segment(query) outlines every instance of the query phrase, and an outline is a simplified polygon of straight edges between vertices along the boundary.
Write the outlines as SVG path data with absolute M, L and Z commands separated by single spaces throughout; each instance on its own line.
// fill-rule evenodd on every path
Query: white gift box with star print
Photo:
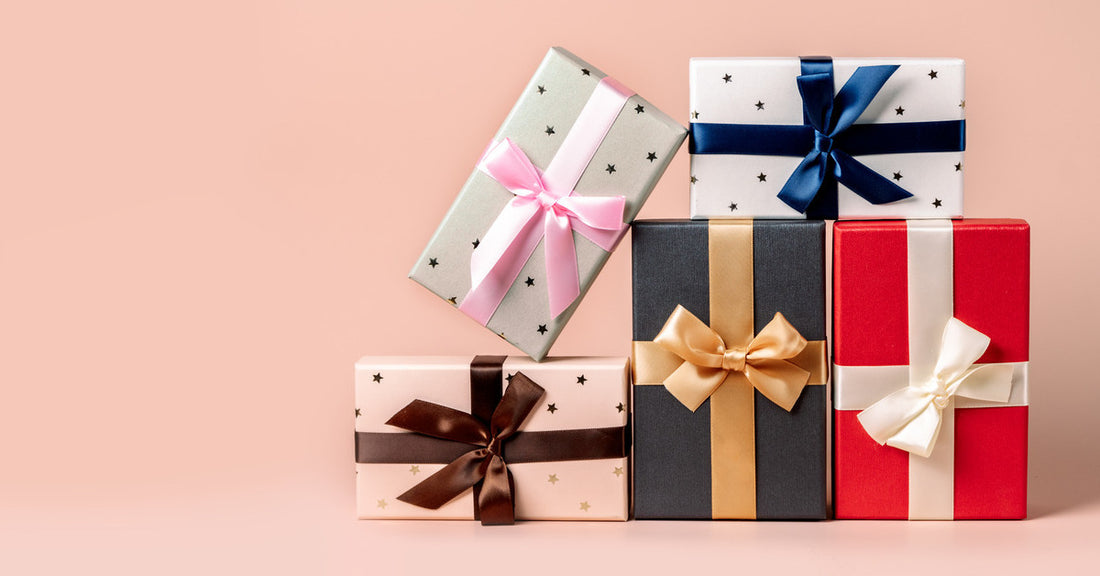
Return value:
M 964 61 L 954 58 L 850 58 L 820 59 L 831 72 L 834 98 L 814 94 L 809 85 L 799 86 L 817 71 L 798 58 L 693 58 L 690 65 L 691 150 L 690 215 L 697 219 L 736 218 L 815 218 L 822 219 L 955 218 L 963 216 L 965 121 Z M 886 70 L 884 83 L 864 82 L 867 98 L 850 98 L 856 91 L 864 73 Z M 806 107 L 825 107 L 817 127 L 807 114 Z M 845 112 L 859 116 L 848 126 L 835 127 Z M 808 159 L 803 173 L 795 174 Z M 855 82 L 848 82 L 863 68 Z M 850 84 L 847 95 L 838 96 Z M 811 205 L 799 204 L 798 196 Z
M 498 396 L 508 387 L 510 379 L 519 372 L 546 391 L 520 426 L 517 434 L 600 429 L 622 431 L 622 453 L 619 457 L 511 463 L 506 464 L 514 480 L 515 515 L 517 520 L 627 520 L 629 509 L 629 472 L 626 427 L 629 416 L 629 369 L 627 357 L 598 357 L 549 358 L 540 363 L 524 357 L 494 357 L 500 359 Z M 355 402 L 357 512 L 360 519 L 475 519 L 474 489 L 467 489 L 437 509 L 425 509 L 398 499 L 401 495 L 446 466 L 444 462 L 426 462 L 416 452 L 427 443 L 442 442 L 385 423 L 416 399 L 468 413 L 474 412 L 471 385 L 471 357 L 364 357 L 356 363 Z M 548 446 L 557 455 L 571 452 L 570 447 Z M 509 454 L 508 440 L 504 440 L 503 455 L 506 462 Z M 362 462 L 373 459 L 389 460 L 385 462 Z

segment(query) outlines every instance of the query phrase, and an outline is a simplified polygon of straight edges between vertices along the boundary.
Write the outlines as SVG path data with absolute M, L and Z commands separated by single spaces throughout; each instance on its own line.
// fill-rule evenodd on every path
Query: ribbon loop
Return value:
M 870 436 L 881 445 L 889 445 L 923 457 L 928 457 L 932 454 L 942 423 L 942 413 L 953 397 L 957 396 L 1004 403 L 1009 400 L 1012 387 L 1012 366 L 996 364 L 980 366 L 972 366 L 985 352 L 990 343 L 989 337 L 955 318 L 951 318 L 946 324 L 934 375 L 930 380 L 922 382 L 910 382 L 907 387 L 893 392 L 859 413 L 858 419 Z
M 662 382 L 670 393 L 693 412 L 722 385 L 733 372 L 743 374 L 748 382 L 770 400 L 788 411 L 792 409 L 810 377 L 810 372 L 788 361 L 802 352 L 808 343 L 779 312 L 744 349 L 728 349 L 720 335 L 679 304 L 654 340 L 662 348 L 682 359 L 682 364 Z
M 490 425 L 486 426 L 471 415 L 440 405 L 416 399 L 392 417 L 387 423 L 410 431 L 443 439 L 472 444 L 475 448 L 461 456 L 399 496 L 398 500 L 424 508 L 437 509 L 477 484 L 482 484 L 478 500 L 482 524 L 514 524 L 514 482 L 501 454 L 504 442 L 517 431 L 543 397 L 545 390 L 518 371 L 512 378 L 492 416 Z

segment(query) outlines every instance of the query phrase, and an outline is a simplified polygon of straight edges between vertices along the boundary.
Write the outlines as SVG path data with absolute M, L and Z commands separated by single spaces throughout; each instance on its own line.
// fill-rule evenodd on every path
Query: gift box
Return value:
M 533 358 L 542 360 L 659 179 L 686 135 L 686 130 L 660 110 L 590 64 L 559 48 L 551 49 L 476 167 L 411 272 L 409 276 Z
M 656 220 L 635 222 L 633 236 L 634 509 L 636 518 L 824 519 L 826 514 L 826 360 L 824 294 L 824 223 L 820 221 L 720 221 Z
M 834 229 L 834 503 L 836 518 L 901 519 L 1017 519 L 1026 517 L 1028 393 L 1029 228 L 1023 220 L 968 220 L 837 222 Z
M 628 362 L 626 358 L 556 358 L 537 363 L 529 359 L 498 356 L 465 357 L 363 357 L 356 365 L 356 460 L 358 517 L 365 519 L 479 519 L 486 524 L 508 524 L 515 520 L 627 520 L 628 511 Z
M 690 65 L 691 139 L 691 218 L 797 218 L 820 219 L 945 218 L 962 217 L 965 134 L 964 61 L 956 59 L 932 58 L 694 58 Z

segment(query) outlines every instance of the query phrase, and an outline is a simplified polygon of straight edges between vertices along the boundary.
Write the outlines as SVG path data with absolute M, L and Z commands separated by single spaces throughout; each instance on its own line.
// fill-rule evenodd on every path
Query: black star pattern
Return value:
M 586 76 L 590 76 L 590 70 L 589 70 L 586 68 L 582 68 L 581 71 L 582 75 Z
M 586 383 L 587 379 L 583 374 L 578 377 L 577 378 L 577 383 L 583 385 Z
M 526 286 L 530 287 L 534 286 L 535 282 L 533 278 L 532 277 L 528 277 L 525 282 Z
M 608 164 L 606 169 L 604 170 L 606 171 L 610 174 L 616 173 L 616 169 L 614 164 Z
M 430 258 L 429 260 L 429 264 L 433 269 L 439 265 L 438 260 L 435 258 Z
M 961 171 L 962 167 L 962 164 L 960 163 L 956 163 L 955 166 L 955 171 Z
M 765 104 L 761 101 L 757 100 L 759 101 L 755 104 L 757 110 L 764 110 L 764 108 Z
M 475 239 L 472 243 L 474 249 L 478 248 L 480 241 L 479 239 Z
M 558 409 L 555 403 L 551 403 L 547 405 L 547 411 L 551 413 L 551 414 L 555 413 Z
M 901 173 L 902 172 L 894 172 L 893 175 L 893 179 L 896 181 L 900 181 L 903 177 Z
M 383 379 L 383 375 L 382 377 L 381 373 L 377 373 L 372 376 L 373 382 L 380 383 Z
M 934 207 L 938 208 L 942 206 L 942 202 L 939 198 L 935 198 L 933 202 L 932 203 Z
M 759 182 L 766 182 L 766 177 L 767 177 L 765 173 L 761 172 L 757 177 Z
M 555 131 L 553 127 L 548 125 L 545 131 L 544 132 L 548 135 L 554 135 Z
M 639 104 L 637 105 L 636 105 L 634 109 L 637 115 L 645 112 L 645 109 L 643 105 Z
M 732 211 L 736 211 L 738 208 L 738 204 L 736 203 L 731 203 L 729 206 L 730 209 L 732 213 Z
M 723 79 L 725 83 L 730 83 L 732 80 L 732 76 L 728 73 L 723 76 Z
M 929 70 L 931 71 L 927 75 L 932 79 L 937 79 L 938 77 L 938 72 L 934 70 Z
M 898 114 L 899 116 L 904 114 L 905 110 L 902 106 L 900 106 L 894 109 L 897 116 Z
M 448 302 L 454 305 L 457 305 L 457 297 L 451 297 L 447 299 Z
M 698 182 L 698 178 L 697 180 L 696 176 L 692 175 L 690 179 L 691 184 L 694 184 Z
M 545 334 L 548 330 L 546 325 L 540 324 L 537 330 L 538 334 Z
M 537 88 L 538 94 L 544 94 L 546 91 L 545 87 L 541 85 L 540 84 Z
M 510 383 L 512 380 L 514 376 L 514 374 L 510 373 L 505 377 L 506 381 Z
M 698 119 L 699 117 L 699 113 L 696 111 L 692 111 L 691 115 L 692 117 L 692 119 Z
M 361 416 L 361 409 L 357 408 L 355 410 L 355 417 L 357 418 Z
M 616 406 L 618 412 L 621 413 L 625 410 L 625 408 L 624 404 L 620 402 Z
M 655 161 L 657 158 L 657 156 L 655 152 L 649 152 L 647 155 L 647 159 L 651 162 Z

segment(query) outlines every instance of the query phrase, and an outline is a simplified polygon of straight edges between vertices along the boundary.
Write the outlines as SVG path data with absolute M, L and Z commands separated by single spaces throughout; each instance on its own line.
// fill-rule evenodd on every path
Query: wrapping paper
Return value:
M 530 432 L 625 427 L 629 413 L 628 366 L 627 358 L 554 358 L 538 363 L 526 358 L 508 357 L 503 363 L 500 386 L 503 391 L 512 375 L 520 372 L 546 390 L 545 395 L 521 427 L 520 432 Z M 404 437 L 417 436 L 385 423 L 412 400 L 423 400 L 471 413 L 471 357 L 363 357 L 356 365 L 356 412 L 357 454 L 364 452 L 359 445 L 368 442 L 392 443 L 407 441 Z M 511 463 L 506 466 L 514 477 L 515 518 L 522 520 L 626 520 L 628 515 L 629 467 L 626 456 L 608 459 Z M 445 466 L 441 463 L 424 463 L 410 457 L 407 462 L 356 463 L 357 508 L 360 519 L 475 519 L 473 489 L 468 491 L 434 511 L 400 501 L 397 497 Z M 507 460 L 507 442 L 503 451 Z
M 902 218 L 954 218 L 963 216 L 963 151 L 940 152 L 884 153 L 868 150 L 853 154 L 856 160 L 914 196 L 886 204 L 873 205 L 840 183 L 834 207 L 813 206 L 804 214 L 780 200 L 779 193 L 803 157 L 754 154 L 695 154 L 696 127 L 705 124 L 731 124 L 787 126 L 802 125 L 806 121 L 797 78 L 801 73 L 799 58 L 693 58 L 690 65 L 690 98 L 693 146 L 691 160 L 691 218 L 800 218 L 855 219 Z M 855 122 L 854 132 L 862 125 L 961 121 L 965 118 L 964 61 L 939 58 L 833 58 L 835 91 L 839 92 L 860 66 L 898 65 L 896 69 Z
M 834 502 L 836 518 L 901 519 L 1015 519 L 1026 517 L 1028 394 L 1029 227 L 1023 220 L 837 222 L 834 231 Z M 914 367 L 930 365 L 939 348 L 945 324 L 956 320 L 988 337 L 990 343 L 973 366 L 1000 366 L 1012 376 L 1009 397 L 995 402 L 952 396 L 942 410 L 942 423 L 930 455 L 925 457 L 874 441 L 859 419 L 862 412 L 896 391 L 922 382 Z
M 624 197 L 623 223 L 631 223 L 687 134 L 685 129 L 643 98 L 634 94 L 626 101 L 573 190 L 583 197 Z M 546 57 L 494 138 L 494 142 L 513 141 L 539 170 L 546 170 L 606 74 L 563 49 L 553 48 Z M 483 170 L 475 169 L 408 276 L 456 307 L 463 305 L 472 285 L 471 258 L 487 231 L 516 196 Z M 541 240 L 485 325 L 534 359 L 543 359 L 610 254 L 574 229 L 574 239 L 580 295 L 561 314 L 554 316 L 550 309 L 545 242 Z
M 634 440 L 634 509 L 638 519 L 680 518 L 689 519 L 727 518 L 824 519 L 826 500 L 824 249 L 824 223 L 804 221 L 709 222 L 678 220 L 636 221 L 633 234 Z M 777 311 L 809 342 L 796 364 L 819 364 L 789 412 L 745 382 L 727 380 L 693 412 L 657 379 L 649 365 L 663 362 L 654 342 L 679 306 L 689 311 L 704 324 L 712 326 L 728 344 L 727 355 L 736 347 L 741 323 L 757 337 L 776 320 Z M 733 233 L 737 239 L 729 246 L 727 233 Z

